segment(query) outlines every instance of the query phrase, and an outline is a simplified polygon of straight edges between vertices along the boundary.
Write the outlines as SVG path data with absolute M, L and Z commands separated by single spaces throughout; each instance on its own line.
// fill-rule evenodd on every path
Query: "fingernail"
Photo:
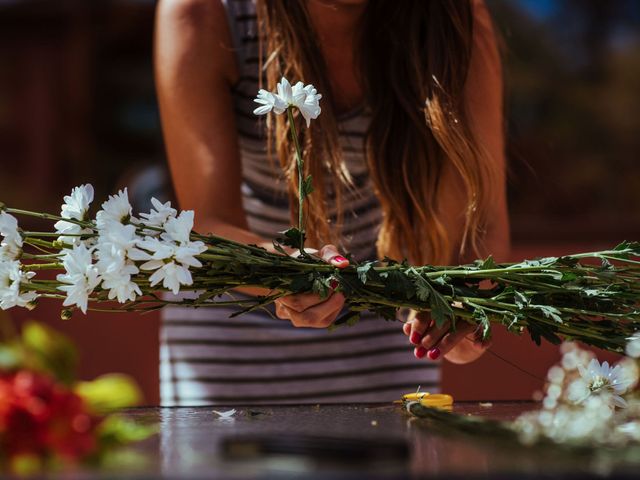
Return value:
M 331 259 L 335 262 L 340 263 L 346 262 L 347 260 L 346 258 L 340 255 L 333 257 L 333 259 Z
M 417 345 L 419 344 L 421 340 L 421 336 L 418 332 L 414 331 L 415 332 L 412 332 L 410 337 L 410 341 L 412 344 Z
M 437 348 L 430 349 L 427 353 L 428 357 L 432 360 L 436 360 L 441 354 L 441 353 L 440 349 L 436 347 Z
M 330 282 L 330 287 L 333 291 L 334 290 L 339 286 L 339 282 L 335 279 L 332 279 Z
M 423 358 L 427 353 L 427 350 L 423 347 L 418 347 L 414 349 L 414 355 L 419 359 Z

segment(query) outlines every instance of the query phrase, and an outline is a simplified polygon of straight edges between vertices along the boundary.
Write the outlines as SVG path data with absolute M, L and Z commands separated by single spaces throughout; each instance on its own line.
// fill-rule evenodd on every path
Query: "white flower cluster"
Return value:
M 20 287 L 29 282 L 35 274 L 34 272 L 25 271 L 23 266 L 19 259 L 22 252 L 23 244 L 23 239 L 18 229 L 18 223 L 16 218 L 3 210 L 0 214 L 0 309 L 5 310 L 16 306 L 23 307 L 30 307 L 36 299 L 36 294 L 33 292 L 25 291 Z
M 313 85 L 304 85 L 301 81 L 292 86 L 286 78 L 282 77 L 281 81 L 277 85 L 277 92 L 275 93 L 260 88 L 257 97 L 254 101 L 262 106 L 255 108 L 253 113 L 257 115 L 264 115 L 272 111 L 277 114 L 282 114 L 290 107 L 296 107 L 305 119 L 308 128 L 311 120 L 317 118 L 321 112 L 321 108 L 318 103 L 322 97 L 317 91 Z
M 86 314 L 90 296 L 98 287 L 107 293 L 107 298 L 123 303 L 134 300 L 144 292 L 134 278 L 143 270 L 153 271 L 148 280 L 151 287 L 161 283 L 176 294 L 182 285 L 191 285 L 193 281 L 189 268 L 203 266 L 196 257 L 208 249 L 204 243 L 190 239 L 194 216 L 192 211 L 177 212 L 168 202 L 164 204 L 152 198 L 153 209 L 137 218 L 133 217 L 126 188 L 107 199 L 93 222 L 87 216 L 94 197 L 94 188 L 88 184 L 74 188 L 70 195 L 64 197 L 60 220 L 54 225 L 63 246 L 60 252 L 59 259 L 65 271 L 55 277 L 60 284 L 57 289 L 65 293 L 64 306 L 76 306 Z M 5 212 L 0 212 L 0 308 L 7 309 L 16 306 L 29 307 L 38 295 L 25 287 L 36 273 L 26 270 L 19 260 L 23 245 L 16 218 Z
M 121 303 L 134 300 L 143 293 L 141 288 L 133 279 L 142 270 L 155 271 L 149 278 L 150 285 L 154 286 L 161 282 L 164 287 L 178 293 L 181 285 L 189 285 L 193 283 L 189 267 L 202 267 L 201 263 L 195 257 L 207 249 L 202 241 L 191 241 L 190 237 L 194 216 L 192 211 L 184 211 L 178 215 L 169 202 L 164 204 L 153 198 L 151 211 L 134 218 L 126 188 L 106 200 L 96 216 L 95 228 L 98 234 L 94 244 L 81 241 L 69 249 L 64 250 L 63 261 L 65 273 L 57 276 L 57 280 L 65 285 L 58 288 L 67 293 L 63 306 L 77 305 L 86 314 L 89 297 L 97 286 L 108 292 L 108 299 L 116 299 Z M 92 197 L 93 190 L 86 185 L 74 189 L 75 194 L 65 198 L 64 211 L 79 211 L 77 198 L 88 199 Z M 87 211 L 89 204 L 83 205 L 83 211 Z
M 523 442 L 532 444 L 540 438 L 549 438 L 561 443 L 597 443 L 618 442 L 622 440 L 622 436 L 637 432 L 627 425 L 626 429 L 632 433 L 624 434 L 624 429 L 617 428 L 617 408 L 627 408 L 627 402 L 622 396 L 634 388 L 638 380 L 638 369 L 635 361 L 628 358 L 622 360 L 615 366 L 610 366 L 607 362 L 599 363 L 590 352 L 583 351 L 573 343 L 564 343 L 561 349 L 563 354 L 561 362 L 550 369 L 547 376 L 548 383 L 540 411 L 530 412 L 519 417 L 515 424 Z

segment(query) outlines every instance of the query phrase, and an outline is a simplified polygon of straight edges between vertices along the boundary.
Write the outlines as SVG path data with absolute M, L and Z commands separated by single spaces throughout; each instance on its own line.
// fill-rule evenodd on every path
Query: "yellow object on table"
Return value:
M 404 395 L 403 394 L 402 400 L 404 403 L 409 402 L 418 402 L 422 405 L 428 407 L 444 409 L 451 409 L 453 405 L 454 400 L 452 396 L 447 394 L 431 394 L 428 392 L 416 392 Z

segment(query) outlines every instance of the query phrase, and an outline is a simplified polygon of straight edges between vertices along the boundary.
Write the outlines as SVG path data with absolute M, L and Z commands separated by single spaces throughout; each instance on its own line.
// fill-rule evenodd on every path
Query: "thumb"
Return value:
M 339 268 L 346 268 L 349 264 L 349 260 L 340 254 L 340 253 L 334 245 L 330 244 L 326 245 L 320 250 L 319 255 L 325 262 L 335 266 Z

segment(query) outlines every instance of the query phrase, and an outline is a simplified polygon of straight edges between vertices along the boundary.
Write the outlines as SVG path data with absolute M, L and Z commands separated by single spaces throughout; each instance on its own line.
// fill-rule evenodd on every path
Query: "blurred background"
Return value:
M 633 0 L 486 0 L 503 43 L 508 127 L 509 191 L 514 260 L 605 247 L 626 239 L 640 239 L 640 2 Z M 148 209 L 147 201 L 152 195 L 164 200 L 172 197 L 155 97 L 151 54 L 155 1 L 147 0 L 0 0 L 0 200 L 11 205 L 35 210 L 56 211 L 63 196 L 75 185 L 90 182 L 95 186 L 97 199 L 128 185 L 137 211 Z M 148 405 L 158 402 L 158 316 L 91 314 L 65 322 L 59 319 L 59 306 L 45 303 L 34 312 L 7 312 L 15 319 L 38 318 L 66 332 L 79 343 L 82 359 L 80 375 L 86 378 L 114 370 L 134 374 L 145 390 Z M 540 387 L 547 368 L 558 359 L 557 349 L 547 344 L 537 348 L 527 337 L 515 338 L 497 331 L 490 353 L 471 366 L 444 366 L 444 389 L 460 399 L 528 399 Z

